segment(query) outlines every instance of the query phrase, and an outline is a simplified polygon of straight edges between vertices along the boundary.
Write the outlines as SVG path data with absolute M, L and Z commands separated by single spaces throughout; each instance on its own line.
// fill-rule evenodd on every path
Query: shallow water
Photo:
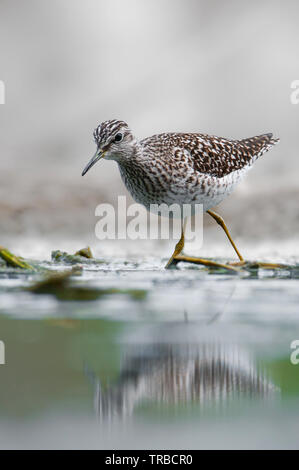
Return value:
M 173 271 L 163 271 L 160 259 L 149 259 L 143 263 L 118 261 L 111 258 L 98 265 L 84 263 L 82 272 L 71 277 L 63 290 L 65 297 L 55 291 L 38 294 L 25 289 L 42 277 L 41 273 L 29 274 L 15 270 L 1 270 L 0 275 L 0 339 L 4 342 L 6 364 L 0 366 L 0 414 L 1 418 L 0 439 L 1 448 L 279 448 L 298 448 L 299 424 L 299 365 L 293 365 L 290 360 L 292 340 L 299 339 L 299 297 L 297 268 L 278 270 L 259 270 L 239 274 L 209 270 L 185 264 Z M 42 262 L 39 266 L 58 270 L 70 269 L 69 265 Z M 92 293 L 91 300 L 80 299 L 81 288 Z

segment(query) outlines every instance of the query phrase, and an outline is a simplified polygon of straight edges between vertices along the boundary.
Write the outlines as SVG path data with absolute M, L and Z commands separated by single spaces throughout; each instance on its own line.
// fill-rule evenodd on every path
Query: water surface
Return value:
M 3 270 L 0 276 L 0 338 L 5 344 L 6 364 L 0 366 L 0 444 L 1 448 L 180 448 L 298 448 L 299 424 L 299 367 L 290 363 L 291 342 L 299 337 L 299 296 L 297 270 L 258 270 L 248 275 L 210 271 L 189 265 L 180 266 L 177 270 L 163 271 L 160 260 L 150 259 L 144 263 L 107 261 L 99 265 L 85 264 L 81 274 L 72 276 L 65 288 L 77 296 L 64 298 L 54 292 L 38 294 L 24 289 L 40 279 L 42 275 Z M 83 288 L 98 294 L 90 300 L 78 298 L 78 290 Z M 69 265 L 44 262 L 42 266 L 58 270 L 70 269 Z

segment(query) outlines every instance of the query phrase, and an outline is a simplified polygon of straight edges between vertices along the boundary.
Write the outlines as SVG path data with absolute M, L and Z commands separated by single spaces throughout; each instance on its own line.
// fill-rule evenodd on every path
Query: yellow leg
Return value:
M 244 263 L 244 259 L 238 250 L 233 240 L 232 239 L 230 234 L 222 217 L 220 216 L 216 213 L 210 210 L 207 211 L 207 212 L 210 216 L 214 218 L 214 219 L 222 228 L 226 234 L 239 259 L 241 263 L 237 263 L 241 265 Z
M 176 257 L 181 253 L 184 247 L 185 237 L 184 239 L 184 234 L 185 222 L 182 227 L 181 236 L 180 240 L 178 242 L 175 247 L 175 249 L 171 257 L 167 263 L 165 267 L 167 270 L 173 262 Z
M 228 270 L 237 271 L 238 269 L 232 266 L 215 262 L 211 260 L 208 260 L 200 258 L 191 257 L 183 255 L 180 255 L 184 247 L 184 243 L 185 239 L 184 236 L 184 232 L 186 224 L 186 219 L 182 227 L 181 237 L 177 244 L 176 243 L 175 249 L 171 257 L 167 263 L 165 267 L 167 269 L 176 264 L 180 261 L 191 262 L 191 263 L 200 264 L 209 267 L 227 268 Z
M 226 264 L 219 263 L 211 260 L 187 256 L 181 254 L 184 247 L 185 236 L 184 238 L 185 222 L 182 228 L 181 238 L 177 244 L 176 243 L 175 249 L 171 257 L 165 267 L 167 269 L 171 267 L 176 265 L 180 261 L 203 265 L 209 267 L 213 267 L 224 268 L 228 270 L 235 271 L 240 271 L 240 268 L 248 265 L 248 267 L 258 267 L 266 269 L 284 268 L 286 266 L 279 264 L 274 263 L 254 262 L 250 262 L 246 263 L 241 255 L 232 239 L 228 230 L 222 217 L 210 210 L 206 211 L 208 212 L 224 230 L 230 242 L 239 258 L 239 261 L 237 262 Z

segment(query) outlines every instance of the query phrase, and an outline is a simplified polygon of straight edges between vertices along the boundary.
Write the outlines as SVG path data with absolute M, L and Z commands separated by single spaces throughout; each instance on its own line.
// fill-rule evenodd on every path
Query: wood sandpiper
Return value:
M 118 164 L 122 179 L 128 190 L 137 203 L 141 203 L 149 210 L 151 204 L 189 204 L 193 206 L 197 204 L 202 204 L 204 212 L 208 213 L 224 230 L 239 259 L 238 265 L 244 264 L 244 259 L 237 248 L 221 216 L 211 210 L 230 194 L 252 166 L 255 160 L 277 143 L 280 139 L 274 139 L 271 133 L 261 135 L 240 140 L 233 140 L 197 133 L 163 133 L 146 138 L 140 141 L 135 138 L 125 121 L 109 120 L 100 124 L 94 131 L 94 137 L 97 147 L 95 154 L 82 172 L 82 177 L 99 159 L 115 160 Z M 182 221 L 182 233 L 173 253 L 166 266 L 168 268 L 180 261 L 188 261 L 210 266 L 228 266 L 209 260 L 181 255 L 184 245 L 184 225 Z

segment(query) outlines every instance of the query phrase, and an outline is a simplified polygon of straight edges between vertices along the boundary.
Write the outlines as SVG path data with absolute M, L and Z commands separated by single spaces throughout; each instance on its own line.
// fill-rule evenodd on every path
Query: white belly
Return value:
M 190 211 L 192 215 L 200 210 L 206 211 L 220 204 L 233 191 L 236 186 L 243 178 L 251 166 L 247 166 L 239 170 L 235 171 L 221 178 L 216 177 L 203 174 L 198 174 L 191 181 L 188 174 L 183 178 L 175 178 L 164 185 L 159 181 L 153 181 L 147 186 L 140 178 L 127 178 L 127 175 L 121 170 L 122 177 L 125 184 L 135 201 L 145 206 L 152 213 L 158 213 L 168 217 L 177 218 L 175 211 L 171 211 L 169 206 L 176 205 L 182 210 L 176 212 L 183 215 L 183 205 L 191 205 Z

